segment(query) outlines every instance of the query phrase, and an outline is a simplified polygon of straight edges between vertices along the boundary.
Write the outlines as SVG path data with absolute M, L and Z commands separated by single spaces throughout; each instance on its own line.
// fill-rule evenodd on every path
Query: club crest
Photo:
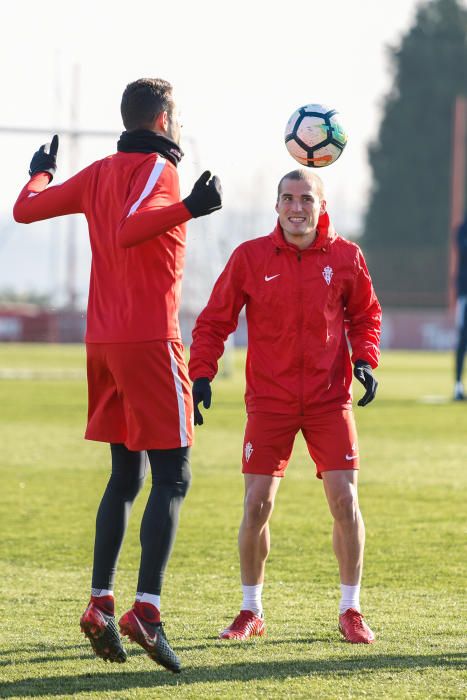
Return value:
M 327 285 L 330 285 L 333 274 L 333 269 L 328 264 L 325 268 L 324 266 L 322 273 L 324 278 Z

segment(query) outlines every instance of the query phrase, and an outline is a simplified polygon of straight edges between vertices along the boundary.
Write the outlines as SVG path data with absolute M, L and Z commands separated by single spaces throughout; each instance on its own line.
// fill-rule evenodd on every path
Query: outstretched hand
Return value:
M 50 182 L 55 174 L 57 165 L 56 161 L 59 144 L 59 138 L 57 134 L 55 134 L 50 143 L 42 145 L 34 154 L 30 163 L 29 174 L 31 176 L 40 172 L 47 172 L 50 176 Z
M 366 391 L 363 397 L 358 402 L 357 406 L 365 406 L 371 402 L 375 397 L 378 384 L 372 373 L 372 369 L 370 365 L 362 360 L 356 360 L 354 368 L 354 375 L 357 379 L 364 387 Z
M 199 378 L 194 380 L 192 389 L 194 408 L 194 425 L 203 425 L 204 421 L 203 417 L 198 407 L 201 402 L 202 402 L 205 409 L 209 408 L 211 404 L 212 393 L 209 378 Z

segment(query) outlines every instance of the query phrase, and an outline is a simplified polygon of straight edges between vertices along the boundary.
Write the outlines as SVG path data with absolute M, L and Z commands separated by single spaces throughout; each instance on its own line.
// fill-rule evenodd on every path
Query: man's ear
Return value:
M 163 111 L 155 118 L 154 125 L 155 129 L 161 132 L 166 133 L 168 129 L 169 121 L 168 111 Z
M 322 199 L 320 205 L 320 215 L 324 214 L 326 211 L 326 200 Z

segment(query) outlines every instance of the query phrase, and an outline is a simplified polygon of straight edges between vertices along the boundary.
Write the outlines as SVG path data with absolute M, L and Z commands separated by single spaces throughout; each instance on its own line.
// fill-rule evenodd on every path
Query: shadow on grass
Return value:
M 48 663 L 51 662 L 76 660 L 78 659 L 92 661 L 98 661 L 90 646 L 86 644 L 66 645 L 61 646 L 53 645 L 49 647 L 45 645 L 37 645 L 30 647 L 23 645 L 13 649 L 4 650 L 0 651 L 0 656 L 10 657 L 5 659 L 0 660 L 0 667 L 9 666 L 18 666 L 22 664 Z M 146 656 L 146 652 L 142 648 L 132 647 L 126 649 L 128 658 L 142 656 Z M 62 653 L 67 650 L 79 650 L 81 653 Z M 29 656 L 30 652 L 36 652 L 36 656 Z M 18 655 L 26 655 L 22 659 L 18 659 Z M 52 652 L 63 652 L 60 654 L 55 654 Z M 43 656 L 38 653 L 43 651 Z M 186 647 L 191 650 L 194 647 Z
M 467 654 L 445 654 L 420 656 L 374 655 L 358 658 L 354 657 L 324 660 L 276 661 L 230 664 L 185 669 L 180 675 L 174 675 L 158 667 L 153 670 L 145 672 L 137 671 L 126 672 L 125 667 L 119 672 L 114 671 L 60 676 L 46 676 L 31 678 L 0 684 L 0 697 L 5 698 L 19 696 L 37 697 L 113 690 L 115 691 L 162 686 L 195 685 L 199 683 L 215 683 L 226 681 L 282 680 L 291 677 L 308 676 L 314 674 L 322 676 L 333 675 L 343 676 L 357 673 L 374 672 L 380 670 L 402 671 L 407 669 L 418 670 L 432 668 L 448 670 L 464 667 L 467 660 Z
M 276 645 L 296 645 L 320 643 L 325 643 L 330 641 L 330 639 L 320 638 L 286 638 L 273 640 L 266 638 L 253 638 L 248 640 L 246 645 L 244 640 L 227 640 L 229 641 L 222 640 L 217 637 L 213 637 L 204 643 L 200 644 L 199 640 L 193 639 L 193 644 L 186 644 L 182 646 L 177 645 L 176 650 L 180 652 L 196 650 L 197 651 L 206 649 L 221 648 L 231 649 L 236 647 L 244 649 L 257 644 L 266 647 Z
M 48 644 L 44 643 L 30 644 L 17 644 L 14 648 L 8 649 L 1 649 L 0 652 L 1 656 L 11 656 L 23 651 L 29 653 L 34 651 L 39 652 L 63 651 L 66 649 L 83 649 L 83 643 L 63 644 Z
M 29 657 L 22 662 L 15 659 L 5 660 L 0 660 L 0 667 L 11 666 L 16 666 L 22 663 L 28 664 L 45 663 L 64 661 L 68 661 L 73 658 L 82 660 L 89 659 L 89 653 L 84 653 L 73 655 L 52 655 L 48 653 L 42 656 L 37 656 Z
M 22 663 L 27 664 L 45 663 L 63 661 L 68 661 L 72 659 L 94 660 L 95 656 L 87 645 L 66 645 L 60 646 L 56 645 L 48 647 L 44 645 L 35 645 L 31 647 L 24 645 L 16 648 L 1 651 L 0 655 L 8 658 L 0 659 L 0 667 L 17 666 Z M 264 646 L 289 644 L 308 644 L 329 641 L 324 639 L 297 638 L 297 639 L 265 640 L 252 640 L 248 642 L 248 646 L 259 644 Z M 193 641 L 192 645 L 177 646 L 177 652 L 196 651 L 226 647 L 226 642 L 215 638 L 203 644 Z M 127 646 L 128 657 L 146 656 L 146 652 L 142 649 Z M 229 650 L 236 647 L 243 649 L 247 648 L 244 641 L 229 640 L 228 645 Z M 62 654 L 66 649 L 73 650 L 78 649 L 81 653 Z M 19 661 L 18 656 L 27 653 L 28 655 Z M 36 655 L 29 656 L 30 652 L 36 652 Z M 63 652 L 56 655 L 52 652 Z
M 19 645 L 13 649 L 1 650 L 0 656 L 5 658 L 1 658 L 0 663 L 0 667 L 2 667 L 24 663 L 30 664 L 33 663 L 45 663 L 59 661 L 69 660 L 70 658 L 83 659 L 89 658 L 89 653 L 85 653 L 84 648 L 82 644 L 64 645 L 54 645 L 48 646 L 41 643 L 36 645 Z M 64 655 L 63 652 L 68 649 L 73 650 L 81 650 L 80 654 L 68 654 Z M 17 657 L 22 654 L 27 654 L 27 658 L 20 660 Z M 36 652 L 37 656 L 29 656 L 32 652 Z M 59 655 L 52 652 L 61 652 Z M 39 655 L 41 651 L 44 655 Z

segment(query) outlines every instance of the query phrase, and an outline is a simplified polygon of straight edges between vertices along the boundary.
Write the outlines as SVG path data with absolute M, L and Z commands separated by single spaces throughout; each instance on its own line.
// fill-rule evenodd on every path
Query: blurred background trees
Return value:
M 456 96 L 467 96 L 467 10 L 456 0 L 432 0 L 419 7 L 414 24 L 397 48 L 390 49 L 394 77 L 393 86 L 385 101 L 383 117 L 377 139 L 369 148 L 369 159 L 372 172 L 372 184 L 361 243 L 367 256 L 378 294 L 384 304 L 389 306 L 442 307 L 447 304 L 450 220 L 453 115 Z

